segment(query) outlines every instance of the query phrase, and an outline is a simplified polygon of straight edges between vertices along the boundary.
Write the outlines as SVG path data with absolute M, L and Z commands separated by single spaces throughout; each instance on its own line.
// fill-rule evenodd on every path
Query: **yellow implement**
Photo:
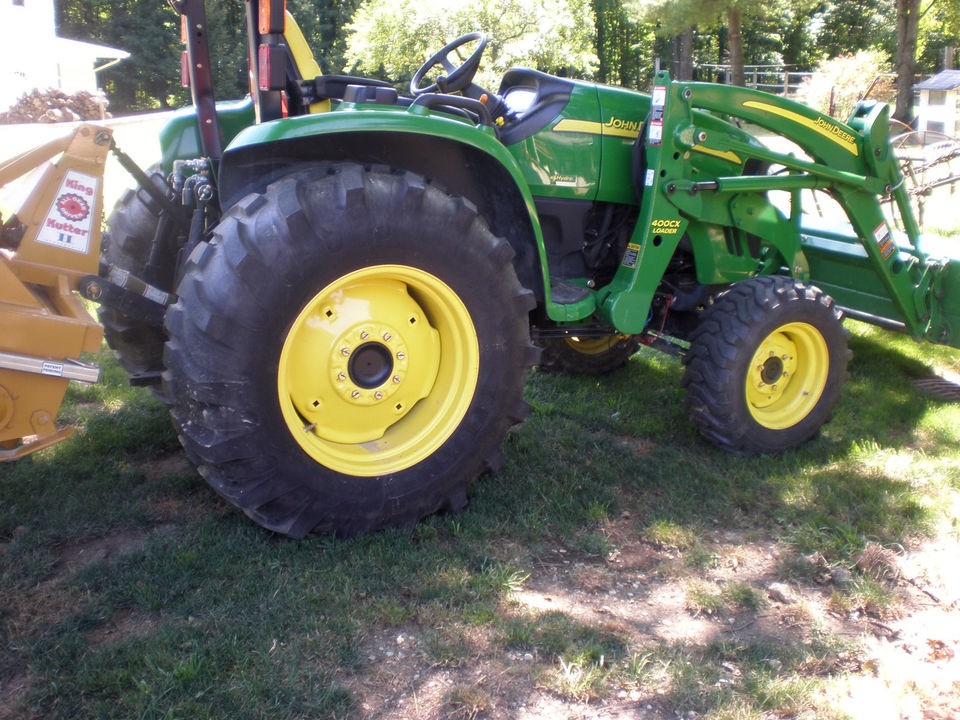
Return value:
M 0 461 L 14 460 L 72 436 L 73 428 L 56 428 L 55 419 L 69 381 L 97 382 L 99 368 L 79 362 L 80 353 L 98 351 L 103 337 L 102 327 L 91 317 L 75 293 L 79 280 L 98 273 L 103 206 L 103 173 L 113 134 L 109 129 L 83 124 L 67 136 L 26 152 L 0 164 L 0 188 L 50 160 L 42 176 L 19 210 L 0 226 Z

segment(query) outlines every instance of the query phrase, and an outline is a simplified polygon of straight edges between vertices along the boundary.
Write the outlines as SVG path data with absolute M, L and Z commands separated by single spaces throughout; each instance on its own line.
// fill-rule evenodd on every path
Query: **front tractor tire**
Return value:
M 520 285 L 511 261 L 514 252 L 506 241 L 493 235 L 472 203 L 450 195 L 418 175 L 341 163 L 298 170 L 239 202 L 221 221 L 211 242 L 198 247 L 189 260 L 178 288 L 179 301 L 168 311 L 165 384 L 174 402 L 172 416 L 186 451 L 211 486 L 261 526 L 297 538 L 313 531 L 347 536 L 388 526 L 408 525 L 435 511 L 463 507 L 468 482 L 499 463 L 500 445 L 507 430 L 527 414 L 522 392 L 526 371 L 538 358 L 529 336 L 528 314 L 536 300 Z
M 840 314 L 831 298 L 815 287 L 786 277 L 766 276 L 739 282 L 706 309 L 690 339 L 691 347 L 684 359 L 685 371 L 682 382 L 687 392 L 686 405 L 692 421 L 702 435 L 726 450 L 743 454 L 775 453 L 800 445 L 817 435 L 839 399 L 850 356 Z

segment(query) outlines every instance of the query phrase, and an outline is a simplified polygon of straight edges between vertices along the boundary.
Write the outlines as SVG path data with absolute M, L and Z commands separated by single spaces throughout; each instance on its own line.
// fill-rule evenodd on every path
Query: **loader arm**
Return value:
M 780 273 L 814 282 L 833 295 L 848 312 L 880 325 L 902 328 L 914 336 L 956 344 L 955 327 L 936 304 L 933 288 L 947 264 L 926 257 L 920 249 L 919 233 L 887 131 L 888 113 L 884 104 L 860 103 L 847 125 L 794 101 L 745 88 L 701 83 L 675 83 L 663 72 L 655 80 L 651 116 L 643 142 L 646 165 L 640 220 L 604 305 L 604 313 L 619 330 L 636 333 L 647 315 L 655 284 L 685 232 L 700 249 L 700 282 L 716 284 L 730 283 L 755 274 Z M 807 157 L 748 144 L 698 126 L 696 111 L 704 111 L 757 125 L 796 144 Z M 836 199 L 849 221 L 833 227 L 809 227 L 801 207 L 802 190 L 824 190 Z M 734 157 L 759 168 L 782 167 L 778 174 L 703 177 L 688 160 L 695 153 Z M 892 196 L 905 228 L 904 238 L 895 238 L 880 204 Z M 762 247 L 756 256 L 729 252 L 731 236 L 759 237 Z M 782 190 L 790 197 L 790 209 L 783 212 L 767 195 L 772 190 Z

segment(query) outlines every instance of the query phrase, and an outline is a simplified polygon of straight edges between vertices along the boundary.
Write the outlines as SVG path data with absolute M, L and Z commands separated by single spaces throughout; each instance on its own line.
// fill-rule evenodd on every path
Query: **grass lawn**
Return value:
M 316 536 L 299 543 L 271 536 L 219 501 L 185 462 L 162 407 L 143 390 L 129 388 L 121 371 L 104 351 L 105 382 L 71 389 L 63 419 L 80 427 L 78 438 L 3 469 L 0 506 L 0 717 L 84 717 L 457 717 L 884 717 L 859 713 L 865 698 L 946 718 L 959 710 L 955 564 L 960 516 L 960 407 L 916 386 L 931 369 L 960 374 L 958 352 L 922 345 L 851 322 L 854 360 L 840 407 L 820 438 L 797 451 L 770 458 L 733 458 L 700 441 L 683 415 L 678 361 L 641 352 L 623 369 L 601 380 L 532 373 L 527 388 L 532 417 L 507 438 L 505 468 L 477 482 L 465 512 L 431 518 L 410 530 L 385 532 L 348 541 Z
M 652 718 L 947 718 L 960 716 L 960 438 L 960 405 L 934 391 L 958 391 L 930 376 L 960 377 L 960 352 L 924 344 L 848 321 L 854 357 L 840 406 L 817 440 L 778 457 L 730 457 L 700 439 L 684 416 L 678 360 L 645 351 L 602 380 L 532 372 L 526 388 L 531 417 L 506 438 L 504 468 L 476 482 L 466 511 L 429 518 L 415 527 L 344 540 L 321 536 L 293 542 L 264 532 L 217 498 L 184 458 L 163 407 L 144 390 L 132 388 L 106 349 L 100 354 L 104 382 L 70 389 L 60 421 L 80 428 L 75 439 L 0 469 L 0 720 L 15 718 Z

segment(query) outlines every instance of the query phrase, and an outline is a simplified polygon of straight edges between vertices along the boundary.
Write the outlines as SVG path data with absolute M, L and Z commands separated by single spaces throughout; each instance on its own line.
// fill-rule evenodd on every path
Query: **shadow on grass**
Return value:
M 21 678 L 27 688 L 19 700 L 28 713 L 52 717 L 257 717 L 376 717 L 361 709 L 352 688 L 361 676 L 374 674 L 398 632 L 418 628 L 428 668 L 469 668 L 480 656 L 538 648 L 563 660 L 554 667 L 571 694 L 593 692 L 608 676 L 582 670 L 618 666 L 619 677 L 664 672 L 665 704 L 703 712 L 768 694 L 772 706 L 750 705 L 756 712 L 789 708 L 791 688 L 772 694 L 777 666 L 804 672 L 819 652 L 780 645 L 773 631 L 735 661 L 751 671 L 722 681 L 732 662 L 720 636 L 708 647 L 631 648 L 616 628 L 595 627 L 560 613 L 525 616 L 509 613 L 507 600 L 549 548 L 602 556 L 606 549 L 597 524 L 628 512 L 638 537 L 657 521 L 697 531 L 712 526 L 758 529 L 791 543 L 797 553 L 820 552 L 832 562 L 849 562 L 867 538 L 898 544 L 927 529 L 928 511 L 910 478 L 887 467 L 888 454 L 922 439 L 929 462 L 954 454 L 957 437 L 942 426 L 923 431 L 926 416 L 940 402 L 918 394 L 908 379 L 924 365 L 872 337 L 854 336 L 850 379 L 833 421 L 817 441 L 777 457 L 732 457 L 703 442 L 685 419 L 677 361 L 644 353 L 620 371 L 600 379 L 532 374 L 526 390 L 532 417 L 507 437 L 505 468 L 475 484 L 467 510 L 430 518 L 410 530 L 388 531 L 347 541 L 320 536 L 297 542 L 275 538 L 224 506 L 192 473 L 181 469 L 147 480 L 145 468 L 178 449 L 163 408 L 141 392 L 108 389 L 74 397 L 70 415 L 85 427 L 82 437 L 13 467 L 0 486 L 0 579 L 3 583 L 1 679 Z M 142 543 L 76 570 L 56 566 L 58 546 L 133 528 L 145 530 Z M 422 692 L 432 670 L 415 682 Z M 496 638 L 492 650 L 476 637 Z M 748 688 L 769 677 L 769 688 Z

